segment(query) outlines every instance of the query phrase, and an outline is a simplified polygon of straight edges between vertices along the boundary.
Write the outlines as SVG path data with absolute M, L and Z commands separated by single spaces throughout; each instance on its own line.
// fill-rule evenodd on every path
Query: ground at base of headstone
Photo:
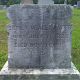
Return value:
M 7 61 L 0 73 L 0 80 L 80 80 L 80 74 L 76 68 L 75 68 L 73 64 L 72 63 L 72 68 L 70 69 L 42 69 L 44 70 L 36 69 L 8 69 L 8 63 Z

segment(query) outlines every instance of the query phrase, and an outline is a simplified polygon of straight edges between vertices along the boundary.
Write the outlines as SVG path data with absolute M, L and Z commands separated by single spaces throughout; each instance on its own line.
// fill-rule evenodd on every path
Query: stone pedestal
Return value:
M 0 73 L 0 80 L 80 80 L 80 75 L 76 68 L 75 68 L 73 64 L 72 67 L 69 69 L 40 69 L 42 70 L 38 69 L 11 69 L 9 68 L 8 70 L 8 61 L 3 68 Z

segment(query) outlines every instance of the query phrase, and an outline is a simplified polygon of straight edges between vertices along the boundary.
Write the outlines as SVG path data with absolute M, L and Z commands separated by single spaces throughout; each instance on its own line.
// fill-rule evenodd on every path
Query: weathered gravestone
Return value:
M 0 76 L 1 74 L 0 80 L 22 80 L 80 80 L 79 72 L 75 69 L 71 63 L 71 26 L 70 22 L 71 14 L 71 10 L 69 6 L 67 5 L 52 5 L 48 4 L 42 5 L 41 4 L 35 5 L 34 4 L 26 5 L 20 4 L 22 5 L 15 5 L 11 6 L 8 10 L 9 16 L 10 21 L 11 19 L 11 25 L 8 26 L 8 33 L 9 31 L 8 40 L 8 51 L 9 53 L 8 58 L 8 62 L 1 71 Z
M 71 12 L 69 6 L 61 5 L 60 6 L 56 5 L 52 5 L 50 6 L 44 5 L 41 7 L 38 5 L 26 5 L 24 6 L 16 5 L 9 8 L 9 12 L 11 19 L 12 24 L 13 25 L 9 26 L 9 60 L 9 67 L 12 68 L 35 68 L 52 69 L 61 68 L 59 69 L 66 68 L 71 68 L 71 26 L 69 20 L 69 19 L 71 16 Z
M 54 1 L 52 0 L 38 0 L 38 4 L 54 4 Z
M 64 4 L 67 4 L 67 0 L 64 0 Z
M 77 1 L 77 8 L 80 8 L 80 1 Z
M 33 2 L 33 0 L 21 0 L 21 3 L 24 4 L 32 4 Z
M 3 5 L 0 5 L 0 10 L 4 9 L 3 8 Z
M 0 10 L 6 9 L 7 8 L 6 5 L 0 5 Z

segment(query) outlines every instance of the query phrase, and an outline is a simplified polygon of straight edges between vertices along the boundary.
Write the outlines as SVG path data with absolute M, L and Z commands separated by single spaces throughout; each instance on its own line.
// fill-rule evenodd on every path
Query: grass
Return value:
M 72 58 L 75 65 L 78 69 L 80 72 L 80 9 L 74 9 L 73 11 L 72 24 L 73 25 L 72 30 Z
M 7 46 L 7 27 L 6 26 L 9 22 L 8 18 L 6 16 L 6 11 L 2 10 L 0 12 L 0 70 L 4 64 L 7 60 L 7 54 L 8 52 L 7 49 L 8 51 Z
M 73 9 L 72 23 L 73 27 L 72 28 L 72 59 L 79 71 L 80 71 L 80 9 Z M 0 12 L 0 70 L 4 64 L 7 60 L 7 54 L 8 52 L 7 49 L 8 51 L 7 46 L 7 35 L 6 26 L 9 22 L 8 18 L 6 16 L 6 11 L 2 10 Z

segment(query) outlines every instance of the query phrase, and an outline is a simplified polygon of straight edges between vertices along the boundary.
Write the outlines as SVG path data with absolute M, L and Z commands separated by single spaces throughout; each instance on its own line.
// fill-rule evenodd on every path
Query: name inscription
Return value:
M 28 29 L 27 30 L 25 25 L 24 29 L 20 29 L 22 28 L 18 26 L 19 27 L 13 27 L 15 26 L 11 27 L 11 31 L 13 34 L 9 36 L 12 38 L 14 48 L 15 47 L 48 47 L 56 45 L 54 44 L 62 45 L 63 42 L 69 39 L 68 36 L 65 36 L 70 34 L 66 32 L 67 28 L 66 30 L 67 27 L 69 30 L 70 26 L 71 25 L 55 25 L 51 27 L 50 26 L 46 27 L 41 27 L 43 28 L 39 27 L 35 27 L 33 26 L 32 28 L 32 26 Z M 57 26 L 57 30 L 56 32 L 56 28 Z

